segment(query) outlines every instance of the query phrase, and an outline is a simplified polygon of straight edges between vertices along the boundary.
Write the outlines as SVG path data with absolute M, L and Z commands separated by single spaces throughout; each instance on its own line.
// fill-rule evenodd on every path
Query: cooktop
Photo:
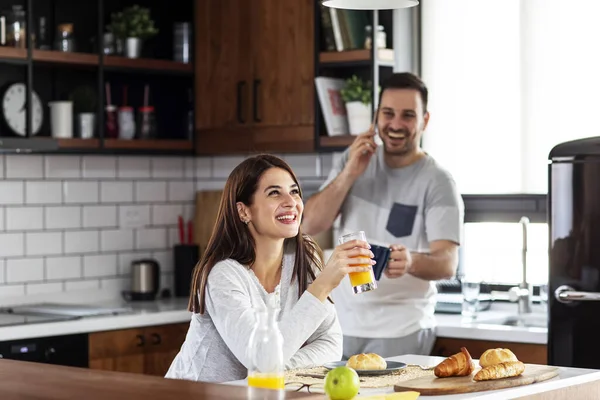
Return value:
M 10 314 L 0 314 L 0 326 L 6 326 L 19 325 L 39 323 L 49 322 L 53 322 L 69 320 L 77 319 L 77 317 L 70 316 L 50 315 L 28 315 Z

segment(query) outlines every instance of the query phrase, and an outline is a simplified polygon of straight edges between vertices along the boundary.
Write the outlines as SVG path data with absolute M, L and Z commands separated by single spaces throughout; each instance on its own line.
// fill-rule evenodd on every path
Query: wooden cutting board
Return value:
M 214 226 L 222 194 L 222 190 L 215 191 L 196 191 L 194 224 L 194 235 L 195 243 L 200 246 L 200 251 L 203 252 L 206 248 Z
M 395 392 L 406 391 L 417 391 L 423 396 L 457 394 L 503 389 L 526 385 L 547 380 L 558 376 L 558 368 L 550 366 L 537 365 L 533 364 L 527 364 L 524 372 L 521 376 L 495 380 L 474 382 L 473 377 L 479 369 L 478 367 L 471 376 L 461 377 L 438 378 L 433 375 L 417 378 L 399 383 L 394 386 Z

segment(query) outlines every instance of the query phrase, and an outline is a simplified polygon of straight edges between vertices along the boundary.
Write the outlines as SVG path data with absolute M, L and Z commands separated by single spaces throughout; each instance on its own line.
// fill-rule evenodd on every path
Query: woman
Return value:
M 350 242 L 337 247 L 326 266 L 322 268 L 322 255 L 318 245 L 300 231 L 303 203 L 299 184 L 290 167 L 282 159 L 268 155 L 260 155 L 245 160 L 232 171 L 225 185 L 213 232 L 202 258 L 195 268 L 188 309 L 194 313 L 184 343 L 165 377 L 201 381 L 220 382 L 246 379 L 247 372 L 246 350 L 255 319 L 255 307 L 265 306 L 273 295 L 279 300 L 280 308 L 279 326 L 284 339 L 284 361 L 287 368 L 306 367 L 342 359 L 342 334 L 334 307 L 327 297 L 349 271 L 365 271 L 370 267 L 351 267 L 349 263 L 373 265 L 372 254 L 366 242 Z

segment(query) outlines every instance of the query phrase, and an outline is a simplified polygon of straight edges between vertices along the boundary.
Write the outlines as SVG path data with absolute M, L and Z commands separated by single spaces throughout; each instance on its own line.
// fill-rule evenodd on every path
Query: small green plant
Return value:
M 347 79 L 344 87 L 341 91 L 342 100 L 346 103 L 355 101 L 359 101 L 365 104 L 370 104 L 372 100 L 372 93 L 371 87 L 372 85 L 370 81 L 366 83 L 355 75 L 354 74 L 351 78 Z
M 85 85 L 76 87 L 70 94 L 70 99 L 73 103 L 74 108 L 77 113 L 92 113 L 96 112 L 97 102 L 97 98 L 96 91 L 92 87 L 87 85 Z
M 112 33 L 116 38 L 123 39 L 130 37 L 145 39 L 152 37 L 158 33 L 158 29 L 155 27 L 154 22 L 150 17 L 150 10 L 147 8 L 134 5 L 123 10 L 123 11 L 111 14 L 111 21 L 109 25 L 107 25 L 107 30 Z

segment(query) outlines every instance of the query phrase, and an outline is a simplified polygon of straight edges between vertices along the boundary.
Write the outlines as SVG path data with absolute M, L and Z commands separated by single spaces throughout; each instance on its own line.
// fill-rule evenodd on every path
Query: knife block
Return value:
M 175 245 L 173 249 L 174 259 L 174 283 L 175 297 L 188 297 L 190 294 L 190 290 L 193 270 L 200 258 L 200 247 L 197 245 L 192 245 L 187 244 L 183 245 Z

